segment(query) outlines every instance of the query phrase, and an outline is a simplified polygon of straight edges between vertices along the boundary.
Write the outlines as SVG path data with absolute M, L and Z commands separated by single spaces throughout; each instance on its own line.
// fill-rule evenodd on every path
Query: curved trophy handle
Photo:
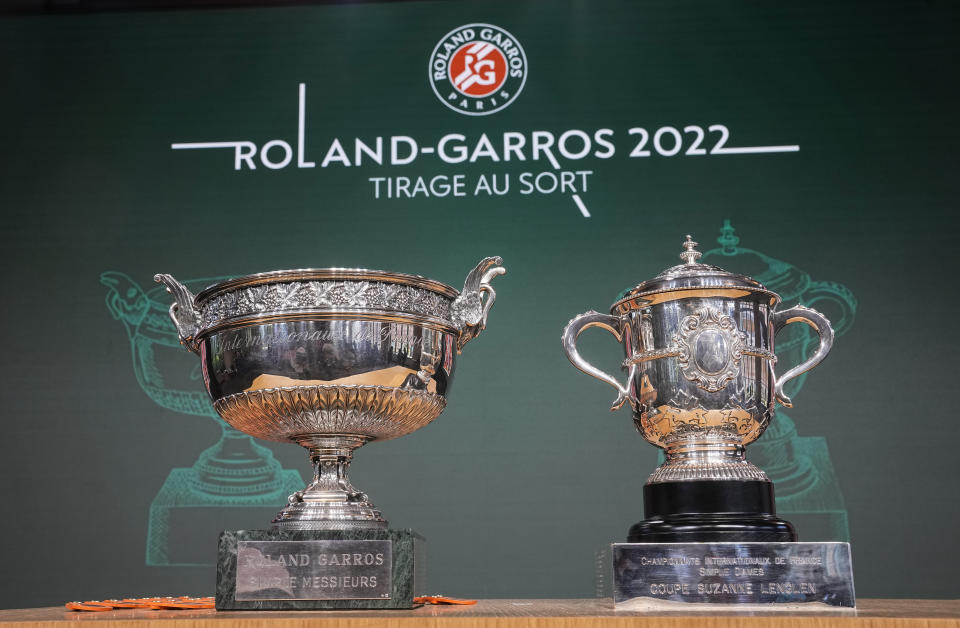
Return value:
M 165 285 L 167 290 L 176 299 L 169 309 L 170 317 L 178 331 L 180 342 L 192 352 L 199 354 L 199 346 L 195 338 L 199 330 L 199 315 L 194 307 L 194 295 L 182 284 L 168 274 L 155 274 L 154 280 Z
M 479 335 L 486 325 L 488 313 L 496 298 L 496 294 L 490 283 L 494 277 L 507 273 L 502 266 L 502 258 L 495 256 L 483 259 L 466 277 L 463 290 L 451 305 L 451 314 L 454 324 L 458 327 L 460 332 L 457 342 L 457 353 L 460 354 L 464 345 L 475 337 Z M 486 293 L 486 300 L 482 298 Z
M 568 323 L 563 332 L 562 339 L 563 348 L 570 362 L 581 371 L 610 385 L 616 389 L 618 394 L 611 407 L 611 412 L 620 409 L 626 401 L 630 401 L 632 406 L 637 402 L 630 394 L 627 386 L 621 384 L 612 376 L 592 365 L 582 357 L 576 347 L 576 341 L 582 331 L 591 327 L 599 327 L 611 333 L 620 343 L 622 339 L 623 320 L 618 317 L 602 314 L 592 310 L 577 316 Z M 637 368 L 633 366 L 631 370 Z
M 820 343 L 816 352 L 804 362 L 797 366 L 793 367 L 776 380 L 775 387 L 775 399 L 786 407 L 792 407 L 792 401 L 783 391 L 784 384 L 790 380 L 812 369 L 825 359 L 832 347 L 834 336 L 834 331 L 828 319 L 814 309 L 799 305 L 782 311 L 775 312 L 772 319 L 775 334 L 789 324 L 797 322 L 804 322 L 814 329 L 820 337 Z

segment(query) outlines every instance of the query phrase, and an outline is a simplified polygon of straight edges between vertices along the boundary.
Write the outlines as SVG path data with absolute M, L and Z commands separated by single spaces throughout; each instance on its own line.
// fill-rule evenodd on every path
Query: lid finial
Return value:
M 692 265 L 696 264 L 698 259 L 702 256 L 701 252 L 694 250 L 699 244 L 691 239 L 693 238 L 688 234 L 684 243 L 683 244 L 685 251 L 680 254 L 680 258 L 684 260 L 687 265 Z

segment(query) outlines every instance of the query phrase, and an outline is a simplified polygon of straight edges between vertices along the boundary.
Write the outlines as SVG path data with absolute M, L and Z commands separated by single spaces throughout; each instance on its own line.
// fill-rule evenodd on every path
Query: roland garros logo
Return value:
M 527 72 L 527 61 L 523 49 L 513 36 L 502 28 L 488 24 L 476 23 L 458 27 L 443 37 L 434 49 L 429 62 L 429 73 L 431 85 L 438 98 L 450 108 L 462 114 L 475 116 L 488 115 L 504 108 L 516 99 L 525 84 Z

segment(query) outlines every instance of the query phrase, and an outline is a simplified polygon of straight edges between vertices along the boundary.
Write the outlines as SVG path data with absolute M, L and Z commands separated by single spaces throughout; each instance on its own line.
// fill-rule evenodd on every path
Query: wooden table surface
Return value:
M 0 628 L 68 628 L 67 623 L 88 622 L 97 623 L 96 628 L 143 628 L 163 624 L 162 628 L 224 628 L 228 625 L 240 628 L 413 628 L 518 628 L 523 626 L 569 628 L 587 628 L 640 626 L 665 627 L 744 628 L 754 626 L 783 626 L 815 628 L 834 626 L 898 628 L 912 626 L 960 626 L 960 600 L 905 600 L 861 599 L 856 612 L 816 613 L 660 613 L 614 612 L 611 599 L 585 599 L 551 600 L 533 599 L 529 600 L 482 600 L 472 606 L 426 606 L 411 610 L 377 611 L 167 611 L 121 610 L 102 612 L 70 612 L 61 607 L 0 610 Z

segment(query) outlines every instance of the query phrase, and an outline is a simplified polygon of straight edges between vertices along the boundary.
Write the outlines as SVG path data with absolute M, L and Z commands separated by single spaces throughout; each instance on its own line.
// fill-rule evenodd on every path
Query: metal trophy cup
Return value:
M 308 450 L 314 469 L 313 482 L 291 496 L 270 530 L 224 532 L 219 545 L 217 608 L 396 608 L 412 606 L 416 536 L 410 531 L 387 530 L 387 521 L 363 492 L 352 486 L 347 473 L 354 449 L 372 441 L 400 437 L 431 423 L 443 410 L 453 377 L 456 354 L 484 329 L 495 295 L 490 280 L 505 272 L 498 257 L 485 258 L 466 278 L 463 292 L 425 277 L 373 270 L 330 268 L 268 272 L 224 281 L 194 294 L 169 275 L 156 275 L 176 300 L 169 310 L 183 344 L 200 357 L 203 379 L 217 413 L 235 429 L 262 439 L 297 443 Z
M 753 279 L 696 262 L 701 255 L 688 235 L 681 258 L 686 261 L 625 292 L 612 307 L 610 316 L 590 311 L 573 319 L 564 330 L 563 342 L 568 358 L 580 370 L 610 384 L 618 391 L 613 410 L 629 402 L 634 411 L 634 423 L 646 440 L 666 450 L 666 461 L 650 475 L 643 490 L 647 518 L 630 529 L 629 541 L 796 541 L 794 527 L 773 515 L 773 487 L 764 472 L 746 460 L 744 447 L 761 436 L 773 417 L 775 401 L 792 406 L 782 389 L 785 383 L 823 361 L 832 346 L 833 332 L 828 320 L 816 311 L 800 306 L 777 312 L 780 297 Z M 576 350 L 576 339 L 584 329 L 600 325 L 623 343 L 626 355 L 623 366 L 629 373 L 626 385 L 586 362 Z M 787 324 L 804 321 L 820 334 L 820 348 L 805 362 L 775 377 L 774 335 Z
M 831 599 L 819 600 L 827 575 L 849 572 L 849 545 L 843 544 L 798 543 L 794 526 L 775 515 L 773 485 L 763 471 L 745 459 L 745 447 L 760 437 L 774 416 L 775 402 L 791 407 L 783 385 L 818 365 L 831 349 L 834 335 L 829 320 L 814 310 L 800 306 L 779 310 L 780 297 L 752 278 L 698 262 L 697 244 L 687 235 L 681 263 L 621 294 L 608 315 L 591 311 L 575 317 L 564 329 L 562 341 L 567 356 L 577 368 L 617 389 L 613 411 L 629 402 L 637 429 L 647 441 L 665 450 L 666 460 L 649 477 L 644 486 L 645 519 L 630 528 L 627 544 L 614 545 L 615 601 L 656 599 L 680 602 L 782 601 L 762 587 L 778 576 L 803 580 L 783 589 L 796 601 L 852 606 L 852 584 L 839 595 L 834 594 L 847 580 L 830 581 Z M 600 327 L 612 333 L 624 347 L 625 384 L 588 363 L 575 348 L 579 333 L 591 327 Z M 819 348 L 805 361 L 777 377 L 774 338 L 786 325 L 799 322 L 809 325 L 819 334 Z M 779 565 L 835 565 L 837 569 L 779 573 L 775 567 Z

